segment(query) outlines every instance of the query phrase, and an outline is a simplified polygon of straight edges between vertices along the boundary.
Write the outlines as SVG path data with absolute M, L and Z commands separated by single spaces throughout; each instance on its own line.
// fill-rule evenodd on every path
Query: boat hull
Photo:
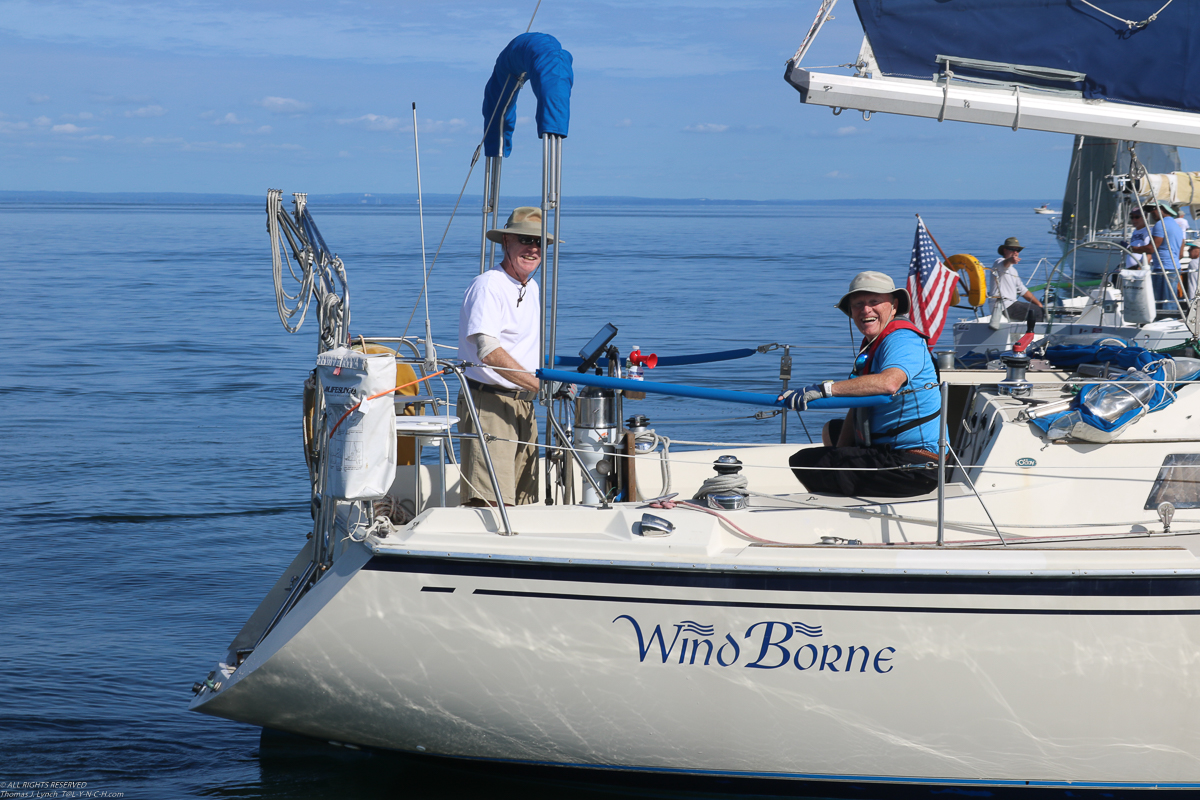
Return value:
M 985 574 L 932 569 L 928 558 L 914 552 L 913 570 L 871 574 L 739 570 L 731 566 L 562 564 L 451 556 L 376 554 L 361 549 L 344 555 L 219 690 L 202 694 L 192 707 L 204 712 L 323 739 L 416 753 L 518 764 L 733 778 L 937 785 L 1200 789 L 1200 651 L 1200 577 L 1174 575 Z

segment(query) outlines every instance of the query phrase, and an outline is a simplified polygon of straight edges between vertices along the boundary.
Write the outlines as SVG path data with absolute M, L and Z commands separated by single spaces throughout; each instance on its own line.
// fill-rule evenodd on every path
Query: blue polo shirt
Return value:
M 870 425 L 871 443 L 895 449 L 920 449 L 937 452 L 940 420 L 937 416 L 915 427 L 889 435 L 892 430 L 914 420 L 936 414 L 940 411 L 940 394 L 937 375 L 926 341 L 914 331 L 901 329 L 894 331 L 885 337 L 872 357 L 871 373 L 878 374 L 892 367 L 901 369 L 908 379 L 888 404 L 872 407 Z
M 1178 270 L 1180 261 L 1179 254 L 1183 240 L 1183 231 L 1177 222 L 1172 218 L 1164 218 L 1155 223 L 1152 229 L 1151 236 L 1163 238 L 1163 244 L 1158 247 L 1154 255 L 1153 268 L 1168 270 Z

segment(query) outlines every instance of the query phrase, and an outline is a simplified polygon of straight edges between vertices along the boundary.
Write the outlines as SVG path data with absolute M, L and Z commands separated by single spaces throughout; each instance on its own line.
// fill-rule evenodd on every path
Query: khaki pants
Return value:
M 472 393 L 483 430 L 487 433 L 508 441 L 489 441 L 487 445 L 505 503 L 509 505 L 537 503 L 537 483 L 538 449 L 535 443 L 518 445 L 514 441 L 537 442 L 537 430 L 533 402 L 487 392 L 477 391 Z M 460 483 L 460 501 L 463 505 L 495 502 L 493 487 L 478 440 L 464 438 L 460 443 L 461 460 L 460 471 L 465 480 Z M 460 392 L 457 405 L 458 426 L 460 433 L 475 433 L 466 401 Z

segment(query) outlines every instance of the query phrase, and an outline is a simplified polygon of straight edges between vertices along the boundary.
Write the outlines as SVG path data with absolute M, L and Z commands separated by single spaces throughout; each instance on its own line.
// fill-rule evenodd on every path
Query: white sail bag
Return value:
M 393 482 L 396 469 L 396 428 L 393 396 L 388 394 L 369 400 L 372 396 L 396 387 L 396 367 L 394 353 L 366 354 L 340 346 L 321 354 L 317 357 L 317 371 L 326 406 L 325 422 L 328 438 L 325 496 L 349 500 L 377 499 L 386 495 Z M 346 415 L 357 403 L 358 408 Z

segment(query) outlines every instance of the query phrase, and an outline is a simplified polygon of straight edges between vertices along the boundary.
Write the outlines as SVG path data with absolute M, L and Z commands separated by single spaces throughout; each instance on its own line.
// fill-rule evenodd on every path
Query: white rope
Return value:
M 1111 18 L 1123 23 L 1130 29 L 1140 29 L 1145 27 L 1156 20 L 1159 15 L 1174 1 L 1169 0 L 1159 9 L 1143 21 L 1137 22 L 1120 17 L 1101 8 L 1088 0 L 1081 0 L 1082 3 Z
M 312 292 L 315 276 L 311 254 L 298 265 L 301 269 L 301 277 L 297 277 L 279 229 L 278 215 L 282 213 L 282 191 L 269 189 L 267 203 L 268 227 L 271 239 L 273 272 L 278 314 L 286 330 L 290 333 L 296 333 L 303 324 L 312 296 Z M 295 295 L 288 294 L 283 286 L 282 273 L 282 266 L 286 262 L 293 279 L 301 286 Z M 297 314 L 300 316 L 293 325 L 288 321 Z

